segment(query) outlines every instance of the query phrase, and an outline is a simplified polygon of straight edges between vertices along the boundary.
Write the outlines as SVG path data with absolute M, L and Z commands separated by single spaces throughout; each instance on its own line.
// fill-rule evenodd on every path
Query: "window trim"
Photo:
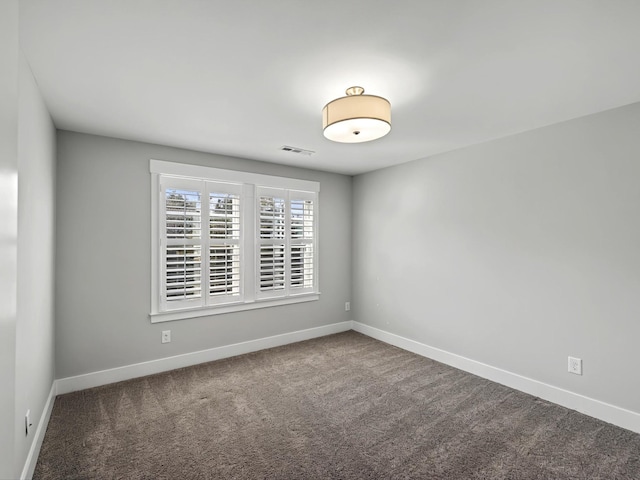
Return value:
M 318 300 L 320 296 L 319 287 L 318 242 L 319 236 L 318 199 L 320 188 L 319 182 L 283 177 L 172 162 L 150 159 L 151 185 L 151 300 L 150 318 L 152 323 L 228 313 Z M 160 287 L 161 261 L 160 204 L 163 200 L 160 185 L 161 174 L 193 180 L 242 184 L 241 216 L 242 220 L 244 257 L 243 274 L 252 278 L 244 282 L 244 299 L 238 302 L 194 307 L 175 310 L 161 311 Z M 314 207 L 316 213 L 314 239 L 314 291 L 310 292 L 291 293 L 287 296 L 274 298 L 260 298 L 256 293 L 256 282 L 252 280 L 257 278 L 255 252 L 260 240 L 255 233 L 256 190 L 261 187 L 308 192 L 315 194 Z

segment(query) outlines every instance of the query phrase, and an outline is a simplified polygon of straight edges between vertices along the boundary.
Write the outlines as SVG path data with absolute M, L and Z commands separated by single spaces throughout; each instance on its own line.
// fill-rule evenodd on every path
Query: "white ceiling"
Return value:
M 635 102 L 640 101 L 640 1 L 602 0 L 316 0 L 21 0 L 21 44 L 58 128 L 149 142 L 266 161 L 349 174 L 365 172 Z M 362 85 L 368 93 L 386 97 L 391 101 L 393 129 L 387 137 L 364 144 L 334 144 L 322 136 L 321 108 L 351 85 Z M 316 151 L 313 156 L 302 156 L 278 150 L 283 144 Z

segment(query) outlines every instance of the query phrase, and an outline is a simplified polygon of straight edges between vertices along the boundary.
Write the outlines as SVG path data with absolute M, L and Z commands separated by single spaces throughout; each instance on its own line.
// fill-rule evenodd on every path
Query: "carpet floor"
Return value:
M 34 479 L 529 479 L 640 479 L 640 435 L 355 333 L 348 332 L 64 395 L 57 396 L 36 467 Z

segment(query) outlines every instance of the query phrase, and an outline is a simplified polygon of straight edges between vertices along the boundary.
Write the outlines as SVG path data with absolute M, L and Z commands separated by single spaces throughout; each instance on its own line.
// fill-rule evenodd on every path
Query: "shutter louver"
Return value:
M 199 239 L 201 235 L 201 195 L 199 191 L 191 191 L 180 189 L 167 189 L 165 192 L 166 210 L 166 237 L 169 239 Z
M 260 196 L 260 239 L 285 239 L 285 234 L 286 221 L 285 202 L 284 198 Z
M 285 287 L 285 244 L 278 245 L 262 245 L 260 248 L 260 282 L 259 286 L 261 291 L 283 290 Z
M 179 246 L 167 246 L 166 253 L 166 295 L 167 301 L 201 298 L 201 246 L 177 245 Z

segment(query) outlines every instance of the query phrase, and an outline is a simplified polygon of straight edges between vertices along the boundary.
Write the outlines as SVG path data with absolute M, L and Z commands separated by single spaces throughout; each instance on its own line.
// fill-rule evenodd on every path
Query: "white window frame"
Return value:
M 151 302 L 150 317 L 152 323 L 219 314 L 318 300 L 320 295 L 319 288 L 318 244 L 319 234 L 318 199 L 320 188 L 319 182 L 273 176 L 156 160 L 150 161 L 151 185 Z M 171 182 L 185 180 L 187 185 L 194 181 L 233 185 L 230 190 L 241 191 L 240 209 L 241 229 L 241 294 L 234 303 L 226 300 L 218 304 L 205 299 L 205 304 L 182 308 L 168 309 L 162 297 L 163 279 L 163 246 L 161 242 L 165 235 L 164 220 L 161 216 L 162 205 L 165 200 L 161 181 L 164 176 L 171 178 Z M 287 226 L 286 224 L 287 253 L 291 234 L 289 215 L 290 209 L 290 192 L 296 198 L 302 197 L 313 201 L 314 222 L 313 235 L 313 287 L 289 291 L 290 268 L 288 252 L 286 266 L 288 272 L 286 293 L 276 295 L 267 295 L 259 293 L 257 266 L 260 241 L 259 237 L 257 196 L 256 192 L 265 188 L 275 189 L 286 192 Z M 206 208 L 208 212 L 208 193 L 206 193 Z M 202 252 L 203 258 L 208 256 L 208 252 Z M 207 297 L 206 293 L 203 286 L 202 294 Z

